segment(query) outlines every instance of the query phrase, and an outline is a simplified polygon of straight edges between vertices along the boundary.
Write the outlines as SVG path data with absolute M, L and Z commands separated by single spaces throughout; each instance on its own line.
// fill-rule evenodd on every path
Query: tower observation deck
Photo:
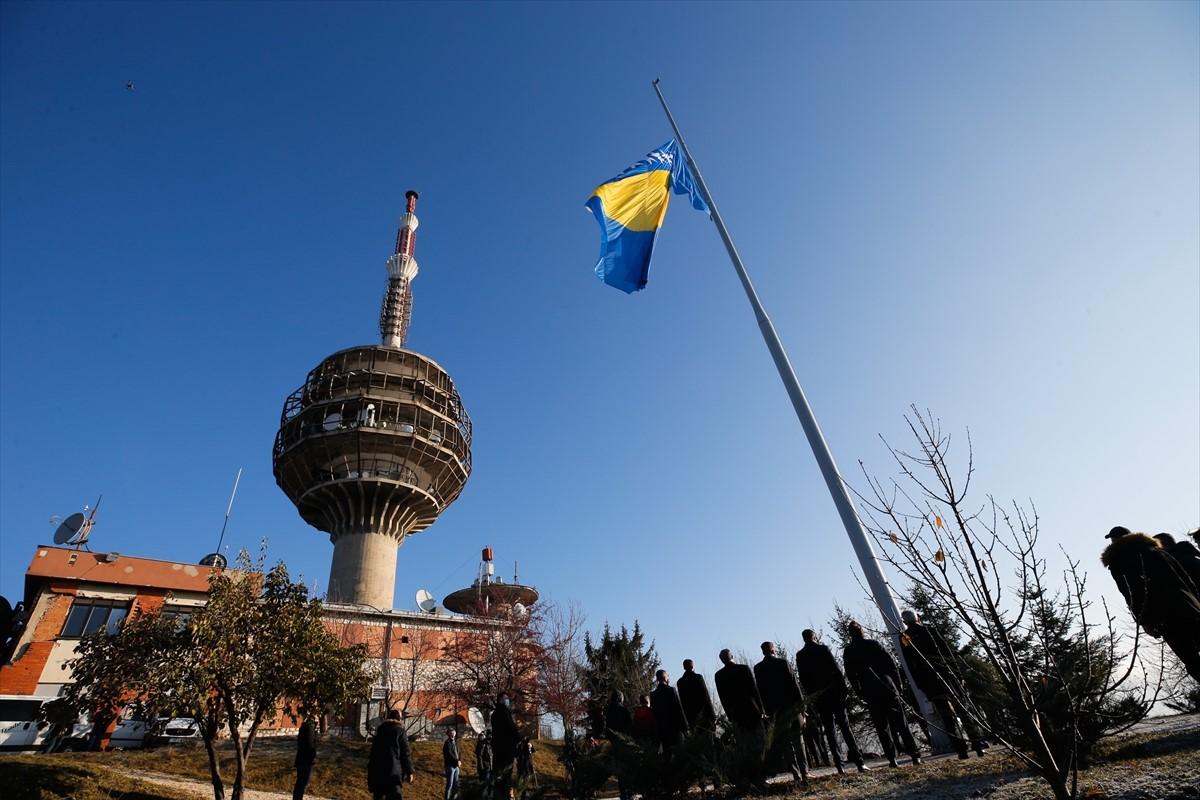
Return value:
M 449 374 L 432 359 L 404 347 L 412 308 L 411 281 L 416 277 L 415 242 L 417 193 L 409 191 L 393 254 L 387 263 L 389 277 L 380 318 L 382 344 L 356 346 L 332 354 L 310 371 L 303 385 L 286 398 L 273 451 L 274 478 L 307 523 L 328 534 L 334 546 L 328 589 L 329 601 L 392 608 L 398 547 L 409 534 L 426 529 L 459 496 L 471 472 L 471 422 Z

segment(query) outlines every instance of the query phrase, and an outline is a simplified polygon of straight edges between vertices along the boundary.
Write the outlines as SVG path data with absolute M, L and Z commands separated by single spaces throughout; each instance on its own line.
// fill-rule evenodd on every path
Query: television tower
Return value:
M 471 472 L 471 422 L 449 374 L 429 357 L 405 348 L 412 307 L 412 283 L 419 270 L 414 254 L 417 192 L 409 191 L 393 254 L 387 261 L 388 280 L 379 321 L 382 344 L 351 347 L 328 356 L 309 373 L 303 385 L 286 398 L 272 456 L 275 479 L 307 523 L 329 534 L 334 549 L 326 598 L 332 602 L 363 604 L 386 610 L 392 608 L 398 547 L 408 535 L 425 529 L 459 496 Z

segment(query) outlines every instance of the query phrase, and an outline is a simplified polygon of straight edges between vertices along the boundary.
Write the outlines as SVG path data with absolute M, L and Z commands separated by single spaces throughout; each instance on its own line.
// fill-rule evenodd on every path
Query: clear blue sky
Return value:
M 878 434 L 902 440 L 902 414 L 913 401 L 975 437 L 979 489 L 1037 501 L 1048 545 L 1063 544 L 1108 588 L 1096 557 L 1110 525 L 1177 531 L 1200 523 L 1200 21 L 1197 3 L 879 4 L 85 4 L 4 2 L 0 30 L 0 593 L 15 599 L 36 544 L 51 540 L 50 515 L 70 513 L 104 493 L 94 548 L 191 561 L 214 548 L 235 469 L 246 468 L 227 540 L 236 548 L 269 537 L 272 554 L 324 587 L 332 546 L 302 521 L 274 483 L 269 455 L 283 400 L 326 353 L 377 339 L 378 305 L 405 189 L 421 191 L 412 345 L 450 370 L 475 421 L 475 471 L 463 495 L 436 525 L 400 548 L 396 605 L 409 608 L 419 586 L 442 596 L 472 578 L 482 544 L 554 599 L 581 603 L 594 627 L 640 619 L 671 668 L 688 655 L 711 674 L 719 646 L 747 648 L 827 620 L 833 601 L 860 606 L 850 547 L 715 231 L 704 215 L 672 204 L 646 291 L 627 297 L 594 279 L 599 230 L 583 206 L 592 188 L 670 137 L 649 82 L 662 82 L 844 470 L 856 483 L 858 458 L 890 475 Z

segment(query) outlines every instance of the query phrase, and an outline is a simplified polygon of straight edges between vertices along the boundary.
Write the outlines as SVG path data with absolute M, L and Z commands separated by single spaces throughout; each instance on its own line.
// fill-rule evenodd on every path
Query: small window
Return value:
M 161 614 L 164 619 L 173 620 L 177 629 L 181 630 L 185 628 L 190 624 L 190 620 L 195 608 L 191 606 L 173 605 L 168 604 L 162 607 Z
M 128 612 L 128 602 L 85 598 L 77 598 L 73 603 L 60 636 L 67 638 L 78 638 L 104 630 L 108 635 L 116 635 Z

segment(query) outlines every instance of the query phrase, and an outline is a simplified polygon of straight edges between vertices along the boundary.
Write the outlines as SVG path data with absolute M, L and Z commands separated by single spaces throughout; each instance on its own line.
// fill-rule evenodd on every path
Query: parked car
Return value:
M 177 718 L 160 719 L 150 738 L 153 744 L 179 744 L 198 743 L 202 739 L 199 726 L 194 718 L 175 717 Z

